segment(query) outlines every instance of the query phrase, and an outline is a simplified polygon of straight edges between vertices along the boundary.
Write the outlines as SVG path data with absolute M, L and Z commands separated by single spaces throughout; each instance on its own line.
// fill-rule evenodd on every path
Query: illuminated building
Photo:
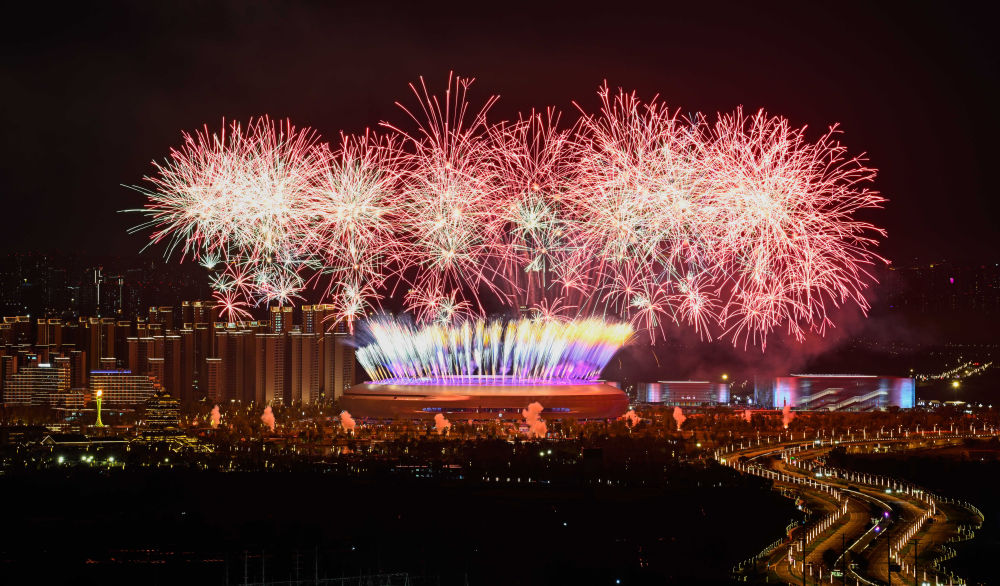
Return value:
M 204 323 L 210 323 L 215 321 L 213 311 L 214 302 L 210 301 L 183 301 L 181 307 L 181 323 L 186 327 L 190 327 L 189 324 Z
M 148 311 L 148 323 L 151 324 L 157 323 L 162 324 L 164 330 L 173 330 L 174 325 L 173 314 L 173 307 L 169 306 L 161 306 L 159 307 L 150 307 Z
M 43 345 L 47 346 L 54 351 L 59 351 L 63 343 L 63 333 L 64 325 L 61 319 L 38 319 L 37 324 L 36 345 L 42 346 Z
M 0 402 L 5 402 L 6 400 L 5 396 L 6 380 L 12 375 L 17 372 L 17 357 L 9 355 L 0 355 Z
M 138 405 L 147 401 L 155 392 L 154 382 L 150 377 L 145 375 L 135 374 L 128 370 L 98 370 L 90 372 L 89 381 L 89 388 L 92 398 L 98 390 L 103 392 L 102 398 L 104 403 L 110 405 Z
M 92 370 L 101 369 L 101 358 L 115 358 L 114 350 L 117 321 L 113 318 L 92 318 L 81 318 L 81 323 L 85 327 L 83 343 L 89 362 L 88 367 Z
M 293 403 L 316 404 L 320 401 L 321 389 L 321 378 L 322 362 L 320 352 L 320 335 L 313 333 L 303 333 L 296 330 L 289 333 L 289 344 L 291 352 L 290 366 L 291 370 L 289 379 L 290 387 L 290 399 Z
M 162 357 L 158 353 L 158 347 L 154 338 L 149 336 L 140 338 L 132 337 L 127 338 L 128 357 L 127 362 L 128 369 L 136 374 L 145 374 L 148 369 L 149 358 L 153 358 Z
M 139 426 L 140 432 L 143 438 L 148 441 L 165 441 L 177 438 L 184 435 L 183 431 L 180 426 L 180 402 L 164 390 L 160 390 L 146 401 L 144 414 Z
M 280 334 L 288 332 L 293 324 L 293 307 L 283 307 L 275 306 L 270 308 L 269 317 L 270 317 L 269 326 L 269 332 L 273 334 Z
M 69 368 L 48 363 L 41 363 L 36 365 L 18 368 L 16 372 L 8 376 L 4 382 L 4 393 L 3 400 L 4 404 L 31 405 L 47 405 L 56 406 L 60 404 L 63 395 L 67 394 L 70 388 L 70 373 Z
M 628 399 L 621 390 L 599 381 L 544 379 L 536 380 L 505 377 L 472 377 L 445 377 L 433 379 L 392 380 L 355 385 L 342 395 L 339 405 L 355 416 L 383 419 L 432 419 L 436 414 L 453 415 L 460 419 L 523 419 L 522 411 L 531 403 L 538 402 L 543 406 L 542 418 L 606 419 L 621 416 L 627 409 Z
M 217 356 L 222 359 L 221 378 L 221 399 L 225 400 L 250 401 L 254 400 L 255 376 L 255 356 L 254 333 L 248 329 L 238 328 L 216 329 Z
M 885 409 L 889 407 L 912 408 L 915 404 L 915 383 L 913 378 L 866 375 L 826 375 L 805 374 L 775 378 L 773 388 L 773 408 L 783 408 L 786 404 L 797 410 L 845 411 L 868 411 Z
M 355 384 L 355 349 L 345 324 L 339 322 L 333 331 L 327 332 L 323 335 L 324 375 L 324 392 L 328 401 L 333 401 L 338 399 Z
M 201 391 L 208 400 L 214 403 L 223 401 L 222 392 L 222 359 L 209 357 L 205 359 L 204 371 L 200 376 L 199 382 Z
M 332 305 L 305 305 L 301 307 L 302 317 L 302 331 L 305 333 L 320 333 L 324 332 L 329 324 L 325 323 L 328 317 L 335 314 L 337 309 Z
M 197 399 L 194 394 L 195 382 L 197 376 L 196 363 L 197 365 L 194 331 L 188 328 L 179 331 L 179 380 L 174 391 L 178 399 L 183 402 Z
M 256 367 L 255 379 L 256 383 L 256 391 L 254 399 L 259 403 L 269 404 L 286 402 L 286 392 L 289 388 L 288 373 L 289 369 L 286 364 L 287 352 L 287 338 L 284 334 L 257 334 L 255 341 Z
M 18 345 L 30 343 L 30 316 L 26 315 L 19 315 L 17 316 L 5 316 L 3 319 L 3 327 L 0 331 L 0 341 L 5 345 Z
M 686 406 L 690 407 L 706 405 L 724 405 L 730 403 L 729 386 L 725 383 L 715 383 L 707 381 L 657 381 L 659 382 L 637 384 L 637 403 L 660 404 L 668 406 Z

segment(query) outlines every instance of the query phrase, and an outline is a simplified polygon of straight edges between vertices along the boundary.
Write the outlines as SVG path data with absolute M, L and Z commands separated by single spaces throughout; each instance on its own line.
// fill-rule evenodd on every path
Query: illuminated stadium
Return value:
M 776 378 L 773 387 L 774 407 L 779 408 L 788 405 L 795 409 L 833 411 L 863 411 L 882 410 L 889 407 L 912 408 L 915 403 L 915 387 L 914 378 L 866 375 L 838 375 L 794 374 L 789 376 Z
M 341 406 L 355 416 L 385 419 L 412 419 L 431 418 L 440 413 L 466 419 L 480 419 L 504 417 L 519 418 L 530 403 L 537 402 L 544 406 L 543 416 L 582 419 L 619 417 L 627 410 L 628 400 L 623 392 L 599 379 L 601 370 L 633 333 L 628 324 L 591 319 L 567 322 L 519 320 L 468 321 L 456 326 L 431 325 L 418 329 L 389 320 L 368 323 L 367 330 L 371 342 L 359 348 L 356 355 L 372 380 L 350 388 L 341 398 Z

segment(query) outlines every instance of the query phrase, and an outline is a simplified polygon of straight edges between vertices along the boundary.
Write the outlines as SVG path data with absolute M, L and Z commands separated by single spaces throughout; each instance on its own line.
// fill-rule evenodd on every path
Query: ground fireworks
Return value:
M 876 173 L 837 142 L 834 128 L 813 141 L 783 118 L 738 110 L 710 122 L 701 115 L 683 117 L 656 100 L 644 104 L 633 94 L 600 88 L 600 111 L 581 114 L 575 124 L 562 127 L 556 111 L 534 112 L 513 122 L 488 122 L 492 98 L 473 110 L 466 99 L 469 80 L 452 79 L 443 100 L 431 94 L 423 84 L 413 89 L 420 108 L 405 108 L 414 129 L 386 125 L 384 135 L 343 136 L 333 148 L 312 131 L 262 119 L 187 136 L 142 188 L 151 243 L 164 243 L 183 258 L 195 258 L 211 270 L 218 308 L 231 318 L 242 318 L 254 305 L 294 303 L 309 291 L 337 308 L 335 319 L 349 323 L 377 312 L 382 298 L 398 296 L 421 323 L 448 325 L 486 314 L 486 306 L 527 307 L 540 321 L 558 322 L 597 315 L 626 320 L 655 340 L 676 325 L 690 326 L 705 339 L 718 337 L 763 347 L 769 335 L 782 329 L 798 340 L 832 326 L 831 310 L 846 304 L 869 308 L 863 293 L 872 280 L 871 266 L 884 261 L 872 251 L 883 231 L 856 218 L 859 210 L 880 207 L 884 198 L 867 188 Z
M 555 379 L 594 380 L 617 351 L 634 333 L 629 323 L 614 323 L 593 319 L 565 322 L 529 320 L 469 320 L 450 326 L 435 324 L 417 328 L 405 325 L 396 320 L 381 319 L 366 323 L 364 336 L 371 342 L 358 348 L 356 355 L 372 381 L 456 378 L 466 377 L 547 380 Z

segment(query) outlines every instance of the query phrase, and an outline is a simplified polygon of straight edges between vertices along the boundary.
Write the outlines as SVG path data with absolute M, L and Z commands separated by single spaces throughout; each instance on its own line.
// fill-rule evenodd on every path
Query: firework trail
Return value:
M 382 134 L 344 135 L 331 147 L 314 131 L 264 117 L 188 134 L 137 190 L 145 196 L 144 221 L 135 230 L 150 230 L 150 245 L 163 244 L 167 254 L 198 261 L 210 271 L 217 311 L 228 321 L 248 320 L 255 306 L 293 304 L 311 294 L 336 307 L 335 323 L 353 324 L 380 312 L 383 298 L 399 299 L 420 324 L 455 325 L 485 316 L 488 307 L 523 308 L 544 322 L 603 316 L 627 321 L 655 342 L 677 327 L 689 327 L 705 340 L 723 338 L 735 345 L 766 347 L 768 337 L 782 333 L 800 341 L 833 328 L 832 311 L 847 304 L 868 310 L 865 294 L 875 266 L 886 261 L 873 252 L 884 231 L 857 218 L 863 210 L 881 207 L 885 200 L 870 187 L 876 172 L 840 144 L 835 126 L 814 140 L 786 119 L 763 112 L 720 114 L 714 121 L 668 108 L 658 97 L 644 102 L 634 93 L 598 88 L 599 109 L 592 113 L 577 105 L 579 117 L 567 126 L 555 109 L 536 110 L 511 122 L 487 120 L 495 95 L 473 107 L 468 98 L 471 79 L 451 76 L 443 97 L 432 93 L 422 79 L 412 87 L 416 105 L 400 105 L 410 125 L 383 124 Z

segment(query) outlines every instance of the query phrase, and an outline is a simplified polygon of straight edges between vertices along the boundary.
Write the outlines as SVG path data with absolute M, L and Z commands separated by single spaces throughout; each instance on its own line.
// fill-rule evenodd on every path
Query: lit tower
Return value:
M 101 411 L 102 397 L 103 391 L 99 389 L 96 393 L 97 415 L 95 426 L 100 428 L 105 426 L 104 425 L 101 420 Z

